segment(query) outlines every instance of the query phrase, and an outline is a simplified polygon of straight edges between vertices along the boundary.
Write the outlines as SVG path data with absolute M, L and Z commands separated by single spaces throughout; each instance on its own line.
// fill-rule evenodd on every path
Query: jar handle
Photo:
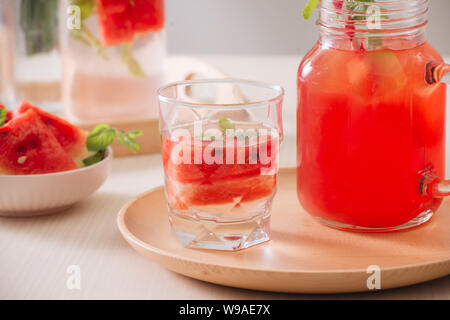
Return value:
M 427 175 L 422 178 L 420 185 L 420 192 L 424 195 L 435 197 L 442 197 L 450 195 L 450 180 L 444 180 L 434 175 Z M 433 85 L 439 83 L 443 83 L 450 84 L 450 65 L 434 61 L 430 61 L 426 67 L 425 79 L 429 85 Z
M 426 69 L 425 78 L 428 84 L 432 85 L 440 82 L 450 84 L 450 66 L 449 64 L 441 63 L 435 61 L 431 61 L 427 64 Z

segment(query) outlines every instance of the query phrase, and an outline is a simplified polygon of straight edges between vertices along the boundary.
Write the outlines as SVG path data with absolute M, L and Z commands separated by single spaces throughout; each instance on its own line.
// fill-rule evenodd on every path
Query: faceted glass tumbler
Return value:
M 276 192 L 276 180 L 278 169 L 279 146 L 283 136 L 282 125 L 282 104 L 284 91 L 281 87 L 252 81 L 229 79 L 183 81 L 170 84 L 158 90 L 160 105 L 160 125 L 166 192 L 171 230 L 178 240 L 186 247 L 232 251 L 243 249 L 269 240 L 271 207 L 273 198 Z

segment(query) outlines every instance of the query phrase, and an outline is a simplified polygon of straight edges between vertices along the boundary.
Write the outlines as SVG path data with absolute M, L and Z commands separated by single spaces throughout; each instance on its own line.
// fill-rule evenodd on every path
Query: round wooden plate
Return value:
M 269 291 L 305 293 L 335 293 L 368 291 L 367 281 L 374 284 L 376 275 L 369 266 L 379 266 L 381 290 L 419 283 L 450 275 L 450 201 L 445 201 L 436 216 L 423 226 L 407 231 L 393 233 L 375 234 L 354 233 L 336 230 L 320 225 L 305 212 L 297 201 L 295 168 L 285 168 L 280 170 L 278 181 L 278 190 L 272 210 L 271 235 L 272 240 L 254 247 L 236 252 L 207 251 L 184 248 L 170 233 L 164 191 L 162 186 L 143 194 L 129 202 L 118 214 L 118 225 L 121 232 L 130 245 L 140 253 L 170 270 L 197 279 L 218 284 L 242 288 Z

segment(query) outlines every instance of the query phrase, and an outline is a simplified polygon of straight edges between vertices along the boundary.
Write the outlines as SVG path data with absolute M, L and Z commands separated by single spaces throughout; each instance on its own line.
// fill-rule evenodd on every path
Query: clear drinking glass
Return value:
M 282 139 L 282 103 L 284 91 L 281 87 L 252 81 L 228 79 L 218 80 L 197 80 L 172 83 L 158 90 L 160 103 L 160 125 L 162 144 L 162 154 L 165 176 L 165 188 L 169 211 L 169 219 L 172 232 L 184 246 L 193 248 L 214 249 L 232 251 L 242 249 L 269 240 L 270 215 L 272 200 L 276 191 L 276 180 L 278 169 L 279 146 Z

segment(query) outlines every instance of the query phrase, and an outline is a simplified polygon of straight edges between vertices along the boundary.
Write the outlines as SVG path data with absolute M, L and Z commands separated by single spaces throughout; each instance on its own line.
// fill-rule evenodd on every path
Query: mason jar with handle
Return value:
M 318 221 L 328 226 L 351 231 L 374 232 L 394 231 L 414 227 L 428 221 L 441 205 L 442 197 L 450 194 L 450 182 L 443 180 L 445 173 L 445 139 L 446 83 L 450 82 L 450 67 L 427 41 L 426 31 L 429 0 L 393 1 L 378 1 L 321 0 L 319 4 L 319 22 L 320 38 L 301 63 L 298 70 L 297 142 L 298 196 L 303 207 Z

